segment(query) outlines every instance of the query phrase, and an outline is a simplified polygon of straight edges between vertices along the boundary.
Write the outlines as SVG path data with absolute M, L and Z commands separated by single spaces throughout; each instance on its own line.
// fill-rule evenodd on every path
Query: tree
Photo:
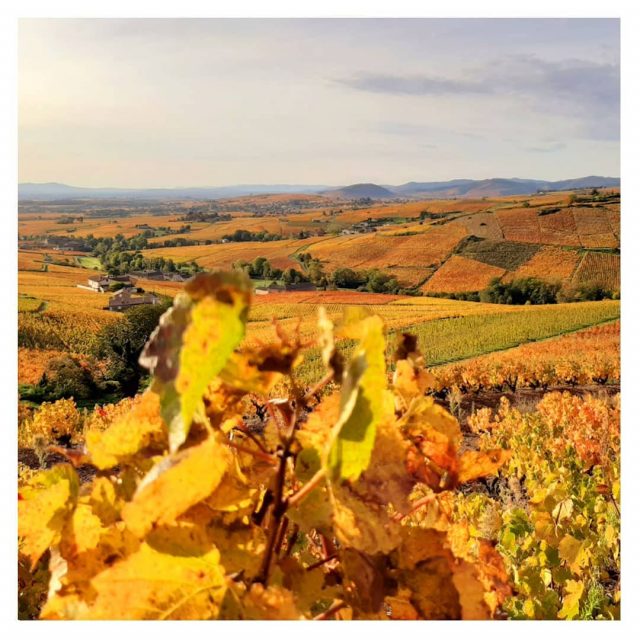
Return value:
M 321 264 L 319 261 L 315 260 L 315 261 L 308 262 L 307 273 L 309 279 L 313 284 L 317 286 L 321 286 L 326 285 L 327 280 Z
M 64 355 L 49 361 L 38 385 L 42 391 L 43 396 L 51 400 L 56 399 L 73 397 L 77 399 L 85 399 L 91 397 L 98 388 L 89 368 L 82 365 L 78 359 L 69 355 Z
M 285 270 L 282 275 L 282 278 L 285 284 L 291 284 L 304 282 L 309 280 L 301 273 L 295 269 L 290 267 Z
M 158 323 L 160 316 L 170 307 L 170 300 L 157 305 L 140 305 L 125 312 L 122 318 L 103 327 L 98 334 L 94 353 L 96 357 L 104 359 L 107 363 L 106 377 L 119 383 L 122 393 L 126 396 L 133 396 L 138 392 L 141 380 L 145 372 L 138 363 L 138 359 L 146 342 Z
M 333 271 L 332 280 L 337 287 L 344 288 L 356 288 L 366 282 L 366 278 L 350 268 L 340 268 Z
M 250 263 L 249 268 L 249 275 L 254 278 L 258 278 L 263 277 L 263 270 L 265 269 L 265 265 L 269 265 L 267 258 L 262 256 L 258 256 Z
M 371 292 L 376 293 L 395 293 L 399 288 L 399 284 L 397 280 L 394 276 L 386 274 L 376 270 L 374 270 L 368 273 L 367 278 L 366 289 Z
M 480 293 L 480 301 L 485 302 L 503 304 L 549 304 L 556 303 L 558 298 L 558 294 L 561 285 L 558 283 L 550 283 L 534 278 L 527 278 L 514 280 L 508 283 L 500 282 L 500 278 L 493 278 L 487 288 Z

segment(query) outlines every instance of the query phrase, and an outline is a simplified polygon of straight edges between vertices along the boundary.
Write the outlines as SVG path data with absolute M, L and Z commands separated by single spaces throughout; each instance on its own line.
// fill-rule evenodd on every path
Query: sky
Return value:
M 359 182 L 386 184 L 466 178 L 515 177 L 554 180 L 589 175 L 620 175 L 620 69 L 619 20 L 609 19 L 22 19 L 19 28 L 19 181 L 54 182 L 93 187 L 174 187 L 268 184 L 344 185 Z

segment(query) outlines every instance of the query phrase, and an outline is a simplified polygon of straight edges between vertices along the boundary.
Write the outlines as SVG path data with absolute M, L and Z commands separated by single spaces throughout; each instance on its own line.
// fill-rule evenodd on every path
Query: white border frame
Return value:
M 147 623 L 144 632 L 168 638 L 183 629 L 188 633 L 207 636 L 261 637 L 302 633 L 310 639 L 357 633 L 375 637 L 400 631 L 418 636 L 429 634 L 459 637 L 485 633 L 494 637 L 537 637 L 541 634 L 560 634 L 559 625 L 570 624 L 563 631 L 585 638 L 632 631 L 640 620 L 640 608 L 636 603 L 640 595 L 640 553 L 635 542 L 640 532 L 640 511 L 633 505 L 640 492 L 640 475 L 635 458 L 640 452 L 640 426 L 637 421 L 634 392 L 640 384 L 637 356 L 640 352 L 639 300 L 633 276 L 640 273 L 640 250 L 633 245 L 640 232 L 640 193 L 634 170 L 638 168 L 636 149 L 640 149 L 638 107 L 640 80 L 633 61 L 639 57 L 640 11 L 638 5 L 615 0 L 605 3 L 589 0 L 570 2 L 547 0 L 515 3 L 511 0 L 458 1 L 426 6 L 424 2 L 400 0 L 392 1 L 308 0 L 305 4 L 291 0 L 238 0 L 226 3 L 184 0 L 178 3 L 112 0 L 108 3 L 89 3 L 76 0 L 59 0 L 55 4 L 41 0 L 5 3 L 2 8 L 0 42 L 4 49 L 0 57 L 5 97 L 0 104 L 3 122 L 0 145 L 3 152 L 0 195 L 3 229 L 0 256 L 5 309 L 1 317 L 0 352 L 5 354 L 5 364 L 0 370 L 3 408 L 2 491 L 4 522 L 2 529 L 2 583 L 0 600 L 6 637 L 83 637 L 88 633 L 97 638 L 111 638 L 116 632 L 136 633 L 137 623 L 17 622 L 15 552 L 17 521 L 15 494 L 16 481 L 17 353 L 16 319 L 17 313 L 17 18 L 21 17 L 412 17 L 557 17 L 621 17 L 622 81 L 622 280 L 623 284 L 622 359 L 623 436 L 622 479 L 622 621 L 613 623 L 512 622 L 492 623 L 459 622 L 353 623 L 300 623 L 305 626 L 289 627 L 297 623 L 226 622 L 208 623 Z

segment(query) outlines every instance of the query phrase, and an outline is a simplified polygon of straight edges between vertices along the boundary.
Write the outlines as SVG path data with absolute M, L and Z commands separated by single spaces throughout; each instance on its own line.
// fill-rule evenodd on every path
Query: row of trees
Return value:
M 233 264 L 233 269 L 245 272 L 251 278 L 278 281 L 284 282 L 286 284 L 291 284 L 311 281 L 309 277 L 300 271 L 294 268 L 281 269 L 273 266 L 266 257 L 260 256 L 250 262 L 246 261 L 238 261 Z
M 237 229 L 232 233 L 223 236 L 223 239 L 230 242 L 247 242 L 251 241 L 262 242 L 268 242 L 286 239 L 304 239 L 310 237 L 311 234 L 307 231 L 301 231 L 297 233 L 285 235 L 277 233 L 270 233 L 266 231 L 260 231 L 254 232 L 243 229 Z
M 568 302 L 593 301 L 619 298 L 619 292 L 607 288 L 597 283 L 585 283 L 564 288 L 560 282 L 548 282 L 532 277 L 505 282 L 501 282 L 499 278 L 494 278 L 486 289 L 478 292 L 434 293 L 429 295 L 433 297 L 446 297 L 452 299 L 499 304 L 550 304 Z
M 86 241 L 91 248 L 92 255 L 99 258 L 102 266 L 110 275 L 122 275 L 132 271 L 138 271 L 155 270 L 173 273 L 179 273 L 189 276 L 202 270 L 195 261 L 177 264 L 172 259 L 159 256 L 147 257 L 140 252 L 146 248 L 152 248 L 144 234 L 140 234 L 126 239 L 121 233 L 112 238 L 96 238 L 92 235 L 87 236 Z M 177 246 L 179 239 L 164 242 L 166 246 Z M 169 245 L 170 242 L 177 243 Z
M 301 271 L 294 268 L 280 269 L 273 266 L 267 258 L 261 256 L 256 258 L 251 262 L 241 261 L 234 263 L 233 268 L 244 271 L 250 278 L 278 281 L 288 284 L 304 282 L 309 282 L 320 289 L 335 288 L 343 288 L 376 293 L 398 293 L 402 290 L 395 276 L 384 273 L 376 269 L 363 271 L 357 271 L 350 268 L 339 268 L 329 274 L 325 273 L 323 266 L 317 258 L 312 257 L 310 253 L 300 253 L 295 257 L 305 270 Z

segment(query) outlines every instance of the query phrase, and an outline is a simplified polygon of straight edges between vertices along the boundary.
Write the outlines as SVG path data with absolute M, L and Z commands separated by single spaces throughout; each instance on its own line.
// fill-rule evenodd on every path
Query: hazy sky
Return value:
M 204 186 L 255 183 L 345 184 L 366 181 L 390 184 L 458 178 L 515 177 L 558 179 L 594 174 L 619 176 L 619 22 L 615 20 L 362 19 L 358 20 L 203 19 L 49 20 L 21 20 L 19 35 L 19 181 L 56 181 L 81 186 L 145 187 Z

